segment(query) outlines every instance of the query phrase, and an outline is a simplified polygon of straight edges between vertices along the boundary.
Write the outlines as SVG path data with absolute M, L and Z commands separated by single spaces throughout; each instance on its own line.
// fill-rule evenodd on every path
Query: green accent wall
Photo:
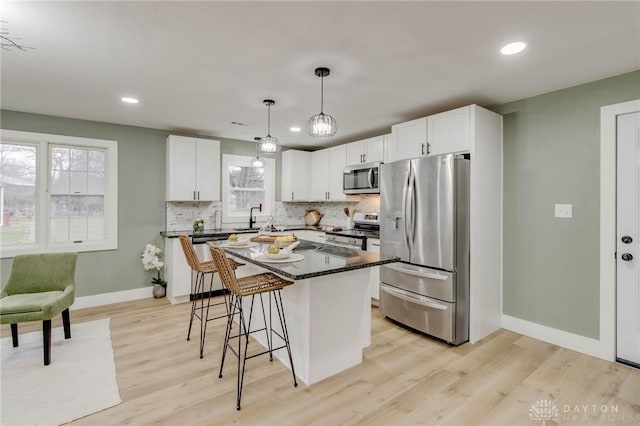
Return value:
M 77 264 L 76 281 L 76 296 L 85 296 L 133 289 L 150 286 L 151 275 L 145 272 L 140 262 L 140 255 L 146 244 L 151 243 L 164 248 L 163 238 L 158 234 L 165 229 L 165 172 L 166 136 L 178 133 L 152 129 L 2 110 L 0 114 L 0 127 L 4 129 L 111 140 L 118 140 L 118 250 L 80 253 Z M 221 140 L 221 154 L 255 155 L 255 143 L 215 137 L 205 137 L 197 135 L 186 135 Z M 6 282 L 10 271 L 11 259 L 1 259 L 0 264 L 0 277 L 3 287 Z M 280 156 L 277 160 L 277 173 L 280 174 Z M 275 195 L 279 198 L 279 179 Z
M 511 316 L 590 338 L 599 339 L 599 269 L 600 107 L 640 98 L 640 71 L 637 71 L 490 108 L 504 116 L 504 206 L 503 313 Z M 573 219 L 554 218 L 554 204 L 573 204 Z

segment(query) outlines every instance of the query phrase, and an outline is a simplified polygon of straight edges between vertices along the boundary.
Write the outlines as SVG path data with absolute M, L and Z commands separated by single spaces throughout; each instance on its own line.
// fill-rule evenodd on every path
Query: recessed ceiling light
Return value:
M 301 130 L 301 128 L 299 127 L 291 127 L 290 130 L 292 132 L 300 132 Z
M 121 101 L 126 103 L 135 104 L 139 103 L 139 100 L 135 98 L 129 97 L 123 97 L 122 96 Z
M 518 53 L 522 51 L 526 48 L 526 44 L 523 42 L 518 41 L 518 42 L 509 43 L 501 48 L 501 53 L 505 55 L 510 55 Z

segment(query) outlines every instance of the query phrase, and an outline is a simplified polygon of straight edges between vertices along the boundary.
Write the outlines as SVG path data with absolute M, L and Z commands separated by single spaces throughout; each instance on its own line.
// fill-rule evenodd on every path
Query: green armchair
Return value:
M 11 324 L 13 347 L 18 347 L 18 329 L 17 324 L 21 322 L 43 321 L 44 365 L 49 365 L 51 356 L 51 318 L 62 313 L 65 340 L 71 338 L 69 308 L 74 303 L 75 270 L 77 257 L 77 253 L 57 253 L 53 254 L 18 255 L 13 259 L 11 272 L 6 285 L 0 293 L 0 324 Z

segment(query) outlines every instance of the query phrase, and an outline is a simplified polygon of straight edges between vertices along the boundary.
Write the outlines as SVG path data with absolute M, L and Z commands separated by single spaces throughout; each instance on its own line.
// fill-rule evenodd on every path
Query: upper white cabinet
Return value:
M 478 107 L 473 105 L 463 107 L 429 116 L 427 118 L 427 155 L 432 155 L 463 152 L 469 152 L 471 140 L 471 121 L 473 109 Z
M 351 165 L 363 163 L 378 162 L 383 161 L 383 139 L 383 135 L 370 138 L 346 144 L 347 165 Z
M 311 182 L 309 178 L 310 174 L 311 157 L 311 153 L 306 151 L 292 150 L 282 151 L 282 168 L 281 201 L 305 201 L 310 199 L 309 187 Z
M 312 170 L 312 174 L 310 180 L 310 198 L 313 200 L 324 201 L 337 201 L 346 200 L 346 195 L 343 194 L 343 172 L 346 165 L 346 145 L 341 145 L 330 148 L 315 151 L 311 154 Z
M 220 199 L 220 141 L 171 135 L 167 138 L 166 167 L 166 201 L 212 201 Z
M 387 148 L 388 157 L 386 161 L 390 162 L 399 160 L 419 157 L 426 154 L 427 132 L 427 117 L 418 119 L 398 124 L 392 126 L 392 134 L 390 143 Z

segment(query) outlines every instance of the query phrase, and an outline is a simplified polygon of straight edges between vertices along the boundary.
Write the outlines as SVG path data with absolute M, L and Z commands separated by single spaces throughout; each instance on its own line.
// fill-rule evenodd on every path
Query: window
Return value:
M 0 209 L 2 216 L 0 223 L 0 246 L 2 257 L 9 257 L 26 252 L 85 251 L 117 249 L 117 142 L 102 140 L 2 130 L 0 144 Z
M 267 217 L 273 215 L 273 207 L 275 199 L 275 159 L 264 159 L 264 168 L 251 167 L 251 161 L 255 157 L 224 154 L 222 160 L 222 203 L 224 207 L 224 221 L 232 223 L 247 222 L 248 226 L 250 207 L 262 204 L 262 212 L 254 211 L 257 217 Z

